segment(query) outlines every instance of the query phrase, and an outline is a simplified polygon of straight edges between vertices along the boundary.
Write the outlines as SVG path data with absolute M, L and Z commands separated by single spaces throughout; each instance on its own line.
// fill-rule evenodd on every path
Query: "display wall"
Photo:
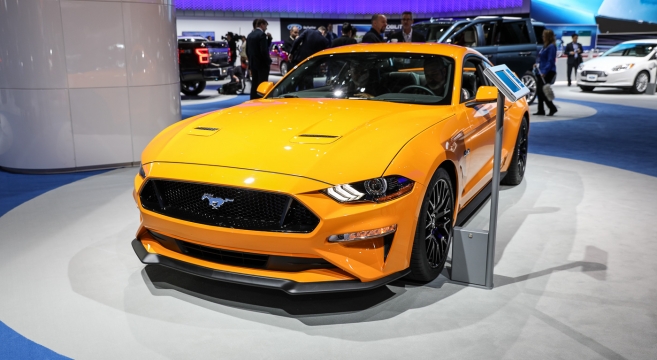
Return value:
M 422 14 L 422 17 L 459 15 L 466 16 L 501 14 L 528 13 L 530 0 L 447 0 L 437 1 L 415 0 L 404 1 L 392 0 L 384 0 L 373 2 L 345 0 L 334 0 L 330 1 L 318 0 L 272 0 L 268 1 L 256 0 L 236 0 L 232 1 L 216 0 L 178 0 L 175 5 L 179 11 L 185 11 L 184 16 L 191 15 L 196 11 L 202 12 L 207 11 L 226 13 L 229 17 L 234 15 L 231 13 L 248 14 L 244 17 L 270 16 L 277 13 L 277 17 L 296 17 L 345 18 L 357 16 L 361 18 L 370 16 L 374 13 L 399 14 L 404 11 L 411 11 L 416 14 Z

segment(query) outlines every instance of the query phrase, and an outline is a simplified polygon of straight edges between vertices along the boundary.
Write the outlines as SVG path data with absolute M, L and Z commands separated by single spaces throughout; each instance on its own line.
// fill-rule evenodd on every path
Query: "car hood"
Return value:
M 618 65 L 622 65 L 632 63 L 636 64 L 640 63 L 644 61 L 644 59 L 640 57 L 618 56 L 606 56 L 592 59 L 584 63 L 583 69 L 588 70 L 609 70 L 613 67 Z
M 197 117 L 174 125 L 157 136 L 143 153 L 142 162 L 147 163 L 155 161 L 212 165 L 248 169 L 301 176 L 332 184 L 351 182 L 380 176 L 401 148 L 416 135 L 434 124 L 451 116 L 454 110 L 452 106 L 434 106 L 391 103 L 368 100 L 310 99 L 262 99 Z

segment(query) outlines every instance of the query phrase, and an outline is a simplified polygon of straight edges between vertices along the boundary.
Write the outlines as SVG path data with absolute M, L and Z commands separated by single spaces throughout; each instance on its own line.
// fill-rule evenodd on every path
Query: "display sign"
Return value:
M 498 89 L 507 98 L 511 101 L 514 102 L 527 95 L 530 91 L 518 77 L 505 65 L 499 65 L 485 69 L 484 74 Z

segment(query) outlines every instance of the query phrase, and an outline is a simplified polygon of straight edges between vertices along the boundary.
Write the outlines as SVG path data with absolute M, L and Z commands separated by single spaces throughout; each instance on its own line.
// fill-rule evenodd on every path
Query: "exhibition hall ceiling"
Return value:
M 384 0 L 376 2 L 372 2 L 345 0 L 326 1 L 314 0 L 272 0 L 268 1 L 256 0 L 239 0 L 231 1 L 209 0 L 176 0 L 176 9 L 183 10 L 253 12 L 313 13 L 318 14 L 371 14 L 375 12 L 390 14 L 400 13 L 404 11 L 411 11 L 415 13 L 428 14 L 479 12 L 490 10 L 508 10 L 509 12 L 528 11 L 529 5 L 529 0 L 462 0 L 440 1 L 413 0 L 401 2 L 396 0 Z

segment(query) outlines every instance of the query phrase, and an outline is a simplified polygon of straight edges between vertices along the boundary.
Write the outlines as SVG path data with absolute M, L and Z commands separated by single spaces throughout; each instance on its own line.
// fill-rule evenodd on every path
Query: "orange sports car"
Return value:
M 484 69 L 493 65 L 475 50 L 444 44 L 367 44 L 327 49 L 303 61 L 276 84 L 264 83 L 257 88 L 264 98 L 178 122 L 158 134 L 142 153 L 142 164 L 134 182 L 134 196 L 141 214 L 141 223 L 132 246 L 144 264 L 157 264 L 212 279 L 278 289 L 294 294 L 360 290 L 376 287 L 405 276 L 418 281 L 431 281 L 443 271 L 455 225 L 461 223 L 489 195 L 492 176 L 497 91 L 483 74 Z M 529 116 L 525 99 L 506 103 L 502 158 L 503 184 L 521 183 L 526 166 Z

